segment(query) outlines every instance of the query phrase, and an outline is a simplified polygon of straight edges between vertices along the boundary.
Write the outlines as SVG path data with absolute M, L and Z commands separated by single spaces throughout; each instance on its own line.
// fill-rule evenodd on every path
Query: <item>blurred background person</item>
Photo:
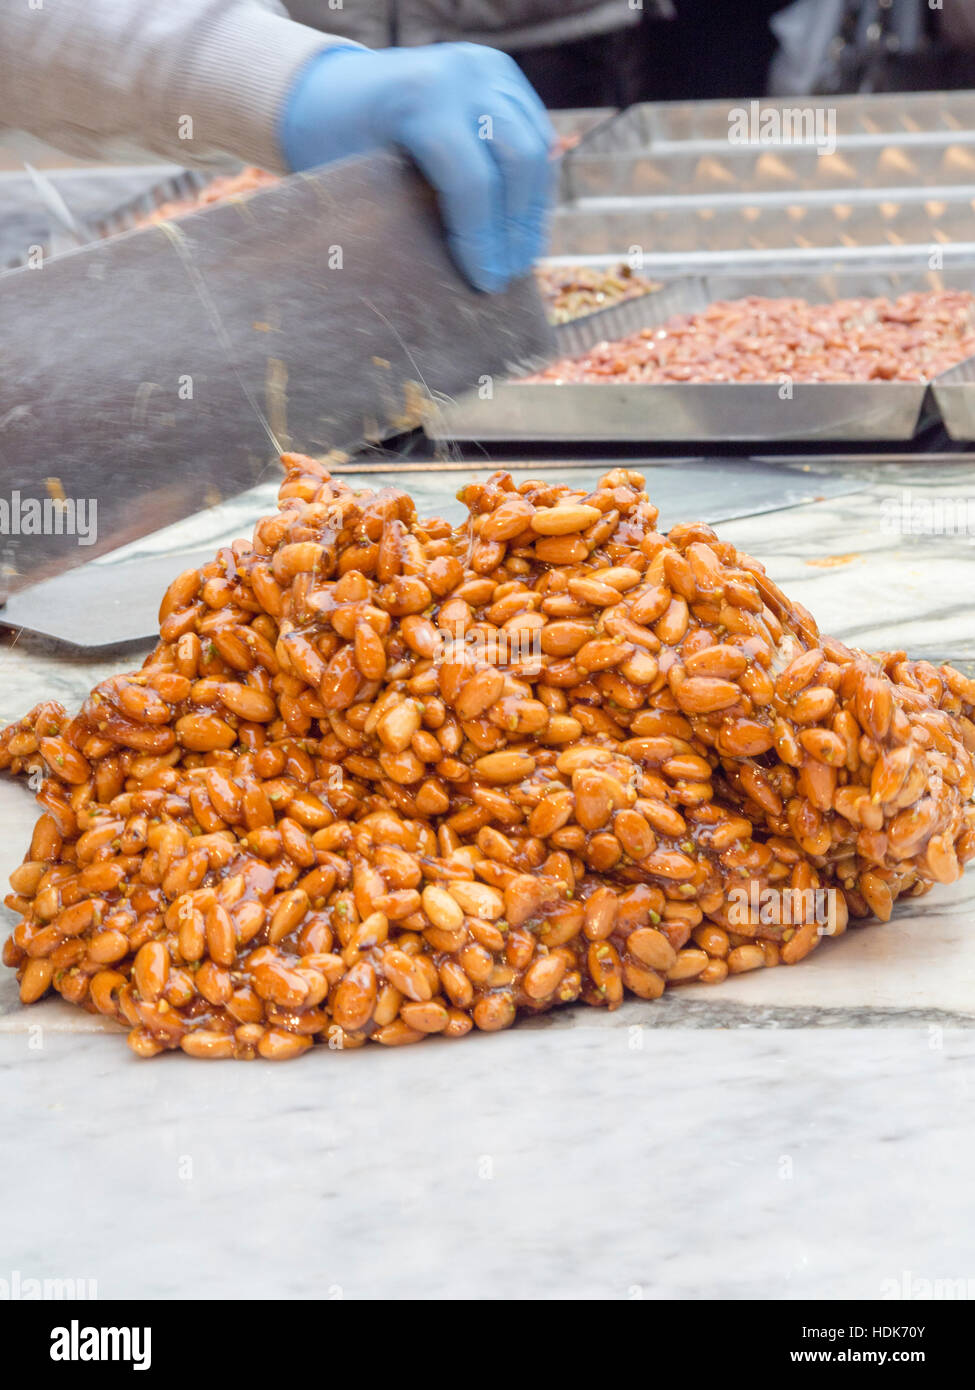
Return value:
M 779 44 L 770 67 L 769 90 L 776 95 L 954 89 L 975 86 L 975 0 L 868 0 L 796 0 L 775 15 L 770 26 Z
M 371 47 L 463 40 L 498 48 L 511 53 L 548 108 L 622 106 L 640 98 L 642 78 L 642 46 L 650 30 L 675 14 L 673 0 L 344 0 L 340 9 L 330 9 L 329 0 L 284 0 L 291 15 L 303 23 L 337 32 Z

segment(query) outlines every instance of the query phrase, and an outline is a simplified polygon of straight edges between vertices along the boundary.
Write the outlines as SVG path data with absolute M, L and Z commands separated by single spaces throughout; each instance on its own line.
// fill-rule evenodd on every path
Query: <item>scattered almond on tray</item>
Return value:
M 958 290 L 907 293 L 896 299 L 850 299 L 817 305 L 798 298 L 753 298 L 716 302 L 700 313 L 676 315 L 657 327 L 649 327 L 620 340 L 600 343 L 584 356 L 553 363 L 526 382 L 592 383 L 819 382 L 927 381 L 975 353 L 975 294 Z

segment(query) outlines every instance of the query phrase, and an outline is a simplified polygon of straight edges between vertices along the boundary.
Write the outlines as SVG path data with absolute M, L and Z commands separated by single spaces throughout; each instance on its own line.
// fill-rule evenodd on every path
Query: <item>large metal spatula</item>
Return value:
M 468 287 L 448 256 L 434 194 L 411 166 L 394 154 L 378 154 L 290 178 L 251 196 L 86 247 L 43 265 L 0 274 L 0 599 L 252 486 L 273 471 L 281 448 L 322 455 L 388 437 L 418 423 L 425 398 L 451 398 L 472 387 L 539 364 L 555 351 L 542 304 L 530 279 L 492 297 Z

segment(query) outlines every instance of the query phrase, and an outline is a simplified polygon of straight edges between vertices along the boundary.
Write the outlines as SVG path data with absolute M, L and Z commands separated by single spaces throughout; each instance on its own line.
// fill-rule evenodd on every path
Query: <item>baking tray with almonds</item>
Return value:
M 598 382 L 539 381 L 498 384 L 491 397 L 469 396 L 440 406 L 425 423 L 426 432 L 437 440 L 524 441 L 652 441 L 664 443 L 882 441 L 910 441 L 924 424 L 937 421 L 933 384 L 923 380 L 753 382 L 703 381 L 652 384 L 606 380 Z M 860 271 L 835 274 L 688 277 L 672 281 L 654 295 L 617 306 L 556 330 L 562 358 L 583 357 L 603 342 L 613 342 L 665 324 L 672 316 L 698 314 L 717 302 L 753 296 L 802 299 L 820 304 L 859 297 L 892 299 L 914 292 L 949 290 L 975 291 L 975 264 L 951 271 L 917 273 Z

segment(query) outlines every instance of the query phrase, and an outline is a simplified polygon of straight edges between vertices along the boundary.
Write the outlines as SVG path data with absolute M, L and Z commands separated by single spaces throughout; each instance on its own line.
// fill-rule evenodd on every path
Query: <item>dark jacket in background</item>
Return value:
M 511 50 L 567 43 L 636 26 L 641 19 L 641 6 L 631 6 L 628 0 L 347 0 L 340 9 L 329 8 L 328 0 L 285 0 L 290 15 L 301 23 L 347 37 L 375 49 L 396 44 L 410 46 L 435 42 L 464 40 Z M 655 8 L 654 0 L 646 0 L 646 8 Z
M 671 0 L 643 0 L 641 5 L 625 0 L 346 0 L 341 9 L 329 9 L 328 0 L 284 0 L 293 19 L 373 47 L 465 40 L 500 48 L 511 53 L 548 107 L 621 106 L 635 99 L 643 23 L 647 14 L 669 10 Z

